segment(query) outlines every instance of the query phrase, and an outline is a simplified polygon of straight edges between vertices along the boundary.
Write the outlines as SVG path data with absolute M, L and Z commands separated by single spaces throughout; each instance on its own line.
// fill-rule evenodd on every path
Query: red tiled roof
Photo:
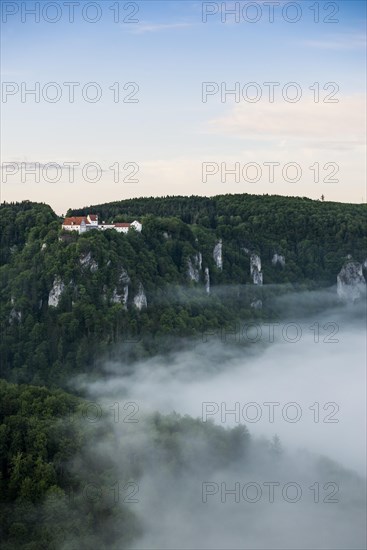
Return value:
M 115 223 L 114 226 L 117 227 L 130 227 L 131 224 L 129 223 Z
M 97 221 L 98 219 L 98 215 L 93 214 L 89 214 L 89 217 L 91 221 Z
M 65 218 L 63 222 L 63 225 L 80 225 L 82 222 L 83 220 L 86 224 L 90 224 L 86 217 L 68 217 L 70 218 Z

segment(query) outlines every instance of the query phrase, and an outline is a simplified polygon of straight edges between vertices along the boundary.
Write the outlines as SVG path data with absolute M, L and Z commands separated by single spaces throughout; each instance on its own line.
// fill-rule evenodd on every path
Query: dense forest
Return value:
M 114 461 L 105 454 L 101 455 L 94 451 L 101 439 L 114 441 L 115 451 L 119 450 L 119 442 L 115 440 L 111 425 L 101 419 L 98 425 L 88 422 L 87 410 L 88 404 L 82 400 L 58 390 L 53 391 L 28 385 L 14 385 L 0 381 L 0 431 L 1 435 L 0 476 L 0 539 L 4 550 L 23 548 L 29 550 L 50 549 L 62 547 L 87 549 L 96 546 L 103 549 L 127 547 L 142 530 L 133 513 L 133 493 L 138 492 L 138 482 L 152 455 L 140 453 L 139 460 L 132 450 L 125 455 L 123 476 L 118 472 Z M 175 475 L 189 467 L 192 457 L 186 456 L 180 437 L 189 437 L 201 444 L 205 442 L 211 449 L 213 458 L 210 468 L 224 467 L 235 460 L 244 460 L 250 450 L 251 440 L 246 428 L 240 426 L 230 430 L 174 414 L 165 417 L 157 413 L 145 419 L 145 428 L 151 442 L 151 452 L 169 455 L 169 465 L 166 473 Z M 276 446 L 270 442 L 265 449 L 268 454 L 276 452 Z M 117 478 L 119 482 L 118 492 L 113 491 Z
M 335 285 L 337 275 L 348 256 L 362 263 L 366 260 L 365 205 L 341 204 L 275 196 L 226 195 L 212 198 L 190 197 L 139 199 L 86 208 L 83 213 L 92 212 L 106 219 L 140 219 L 144 231 L 118 235 L 115 231 L 91 231 L 84 234 L 61 232 L 61 221 L 48 205 L 27 202 L 1 205 L 1 376 L 12 382 L 59 385 L 73 373 L 98 368 L 98 360 L 115 352 L 117 344 L 124 344 L 124 352 L 139 358 L 162 350 L 173 337 L 201 336 L 222 327 L 231 327 L 239 319 L 273 318 L 281 314 L 274 305 L 274 296 L 293 289 L 313 289 Z M 262 285 L 254 284 L 249 261 L 254 253 L 261 261 Z M 221 243 L 221 264 L 212 252 Z M 285 260 L 282 264 L 274 263 L 274 254 Z M 258 300 L 262 309 L 254 307 Z
M 270 440 L 253 438 L 243 424 L 231 428 L 173 413 L 166 415 L 155 413 L 141 418 L 138 424 L 114 424 L 105 412 L 96 422 L 90 412 L 91 403 L 61 391 L 26 385 L 16 385 L 1 381 L 0 386 L 0 526 L 0 542 L 3 550 L 57 550 L 61 549 L 86 550 L 96 547 L 106 550 L 118 550 L 135 547 L 134 543 L 144 536 L 144 528 L 152 521 L 162 522 L 163 518 L 155 517 L 156 509 L 177 504 L 185 506 L 184 493 L 189 494 L 191 507 L 205 519 L 202 481 L 237 475 L 237 479 L 260 479 L 255 477 L 270 471 L 276 479 L 281 479 L 285 469 L 301 483 L 302 460 L 298 469 L 285 452 L 277 436 Z M 334 519 L 361 526 L 363 511 L 363 481 L 355 474 L 324 458 L 312 458 L 304 454 L 303 461 L 309 461 L 308 470 L 303 474 L 305 487 L 310 486 L 316 474 L 319 480 L 342 480 L 343 504 L 341 511 L 336 504 L 328 505 L 328 514 L 336 514 Z M 231 509 L 224 507 L 217 495 L 218 509 L 208 508 L 207 512 L 222 515 L 224 511 L 231 514 Z M 237 507 L 233 511 L 248 523 L 253 512 Z M 313 504 L 313 511 L 318 517 L 325 512 Z M 297 513 L 310 513 L 310 509 L 296 507 Z M 272 515 L 278 508 L 272 503 Z M 166 525 L 168 531 L 175 526 Z M 229 481 L 231 489 L 235 482 Z M 255 512 L 253 503 L 249 507 Z
M 222 195 L 211 198 L 194 196 L 189 197 L 139 198 L 105 204 L 69 211 L 69 215 L 84 215 L 91 211 L 96 212 L 105 220 L 126 221 L 136 217 L 141 218 L 148 215 L 165 218 L 170 217 L 178 218 L 193 229 L 201 229 L 200 236 L 212 234 L 225 240 L 227 244 L 239 251 L 244 247 L 259 252 L 265 263 L 270 260 L 275 252 L 286 255 L 288 268 L 278 282 L 303 280 L 307 279 L 330 284 L 335 283 L 335 272 L 348 254 L 358 259 L 361 253 L 365 252 L 367 247 L 365 227 L 366 205 L 316 201 L 306 198 L 265 195 L 261 196 L 244 194 L 242 195 Z M 266 283 L 273 282 L 276 277 L 274 273 L 269 272 Z
M 183 348 L 188 338 L 200 340 L 206 333 L 232 327 L 237 321 L 278 319 L 283 315 L 276 298 L 294 290 L 330 289 L 330 305 L 338 303 L 335 287 L 337 275 L 349 257 L 363 264 L 366 259 L 365 205 L 341 204 L 278 196 L 226 195 L 215 197 L 173 197 L 134 199 L 68 211 L 68 216 L 94 213 L 105 221 L 142 221 L 143 232 L 90 231 L 83 234 L 62 231 L 61 220 L 47 204 L 28 202 L 0 205 L 1 306 L 0 455 L 0 507 L 2 547 L 6 550 L 52 548 L 126 548 L 143 530 L 130 505 L 116 505 L 107 490 L 102 498 L 86 498 L 86 486 L 111 487 L 117 478 L 125 484 L 137 483 L 150 460 L 137 450 L 124 451 L 123 474 L 117 472 L 115 462 L 90 451 L 103 436 L 110 446 L 119 444 L 108 421 L 93 425 L 86 421 L 84 395 L 68 385 L 71 378 L 79 374 L 99 375 L 103 361 L 118 358 L 127 374 L 132 361 Z M 165 457 L 161 465 L 175 475 L 205 463 L 206 468 L 221 469 L 235 460 L 247 465 L 254 445 L 245 426 L 227 429 L 175 414 L 166 416 L 156 413 L 144 419 L 144 437 L 149 434 L 150 456 Z M 280 451 L 279 443 L 262 442 L 261 453 L 271 462 Z M 186 456 L 183 436 L 194 442 L 195 458 Z M 255 284 L 252 259 L 259 277 Z M 315 311 L 323 305 L 310 302 Z M 201 457 L 203 441 L 206 451 Z

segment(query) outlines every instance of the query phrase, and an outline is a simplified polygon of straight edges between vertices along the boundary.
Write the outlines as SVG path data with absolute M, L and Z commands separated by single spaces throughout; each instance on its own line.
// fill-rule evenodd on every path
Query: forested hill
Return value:
M 28 237 L 31 233 L 37 231 L 37 228 L 43 227 L 43 232 L 48 232 L 51 223 L 57 221 L 57 216 L 48 205 L 36 203 L 29 201 L 24 201 L 20 203 L 0 204 L 0 251 L 1 265 L 10 261 L 11 256 L 16 250 L 20 250 L 25 244 Z
M 344 238 L 343 231 L 347 230 L 353 230 L 352 218 L 356 218 L 356 225 L 366 213 L 366 205 L 316 201 L 307 198 L 278 196 L 274 195 L 226 194 L 213 197 L 189 196 L 177 196 L 138 198 L 130 199 L 85 207 L 81 209 L 72 209 L 68 210 L 68 215 L 84 215 L 92 211 L 99 213 L 104 220 L 118 219 L 127 220 L 132 217 L 140 217 L 150 214 L 155 216 L 170 217 L 177 217 L 188 224 L 197 224 L 213 229 L 223 226 L 237 226 L 241 224 L 246 224 L 246 228 L 251 234 L 260 230 L 267 234 L 274 229 L 279 233 L 283 232 L 288 234 L 289 230 L 303 235 L 306 227 L 310 237 L 316 236 L 317 230 L 328 228 L 330 233 L 334 229 L 334 237 L 338 234 Z
M 61 231 L 61 221 L 48 205 L 27 202 L 1 205 L 1 332 L 2 376 L 12 381 L 59 384 L 72 372 L 93 369 L 102 355 L 110 352 L 118 342 L 134 342 L 134 354 L 143 354 L 162 350 L 162 337 L 201 336 L 204 332 L 231 325 L 237 319 L 273 317 L 279 314 L 271 299 L 283 288 L 309 289 L 335 285 L 337 275 L 349 256 L 361 263 L 366 261 L 365 205 L 326 203 L 304 199 L 271 196 L 225 195 L 210 199 L 198 197 L 178 197 L 138 199 L 87 208 L 74 214 L 95 213 L 107 221 L 139 219 L 143 225 L 142 233 L 132 230 L 126 235 L 113 231 L 91 231 L 81 235 Z M 152 349 L 148 352 L 143 336 L 150 336 Z
M 266 263 L 276 253 L 287 256 L 289 270 L 285 269 L 280 280 L 273 276 L 263 280 L 265 284 L 271 282 L 301 281 L 308 279 L 329 284 L 335 282 L 336 270 L 339 270 L 347 255 L 351 255 L 354 259 L 364 262 L 367 247 L 366 220 L 367 208 L 365 204 L 351 204 L 317 201 L 306 198 L 267 195 L 227 194 L 210 198 L 195 196 L 172 196 L 157 198 L 138 198 L 91 206 L 76 210 L 69 210 L 69 215 L 84 215 L 92 211 L 99 214 L 104 221 L 130 221 L 136 218 L 140 219 L 149 216 L 167 218 L 178 218 L 186 224 L 223 240 L 223 247 L 234 245 L 239 251 L 245 248 L 260 254 L 262 261 Z M 239 282 L 231 278 L 231 282 Z
M 61 230 L 61 220 L 47 204 L 26 202 L 0 205 L 1 250 L 0 337 L 0 539 L 3 550 L 27 549 L 82 548 L 118 549 L 137 546 L 145 524 L 132 506 L 109 497 L 117 479 L 123 488 L 134 480 L 139 482 L 146 472 L 172 486 L 177 479 L 190 486 L 193 479 L 207 479 L 241 464 L 242 477 L 253 479 L 252 465 L 266 465 L 273 475 L 283 476 L 285 465 L 280 461 L 278 475 L 274 469 L 282 451 L 276 442 L 253 441 L 244 425 L 229 429 L 178 415 L 151 415 L 131 427 L 134 433 L 141 426 L 141 436 L 130 438 L 124 427 L 116 443 L 116 424 L 87 422 L 88 402 L 63 390 L 76 391 L 72 384 L 79 373 L 104 380 L 103 364 L 109 359 L 118 362 L 121 374 L 133 373 L 135 360 L 186 350 L 194 343 L 188 337 L 210 343 L 204 336 L 222 337 L 221 328 L 230 334 L 240 323 L 281 318 L 278 295 L 293 290 L 335 286 L 325 293 L 337 304 L 336 277 L 343 265 L 352 258 L 366 265 L 365 207 L 281 197 L 225 196 L 210 199 L 195 197 L 140 199 L 92 207 L 76 213 L 95 213 L 107 221 L 131 221 L 137 218 L 143 223 L 142 232 L 92 231 L 81 234 Z M 363 509 L 363 496 L 356 491 L 354 477 L 342 478 L 352 497 L 347 524 Z M 316 478 L 336 479 L 334 464 L 326 472 L 324 464 Z M 104 488 L 99 499 L 85 497 L 89 486 Z M 324 308 L 324 302 L 313 302 L 307 293 L 307 308 Z M 156 470 L 151 470 L 151 457 L 159 457 Z M 146 452 L 140 444 L 146 440 Z M 301 315 L 300 308 L 291 314 Z M 159 484 L 154 496 L 161 493 Z

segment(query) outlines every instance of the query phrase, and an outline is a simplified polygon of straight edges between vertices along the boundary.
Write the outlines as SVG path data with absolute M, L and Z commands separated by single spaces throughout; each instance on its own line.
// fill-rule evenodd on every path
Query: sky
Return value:
M 59 215 L 71 208 L 141 196 L 192 195 L 211 196 L 224 193 L 263 193 L 298 196 L 335 201 L 360 203 L 366 201 L 365 168 L 365 51 L 366 5 L 364 1 L 316 2 L 303 1 L 211 2 L 181 1 L 83 2 L 2 2 L 1 105 L 1 201 L 35 200 L 48 203 Z

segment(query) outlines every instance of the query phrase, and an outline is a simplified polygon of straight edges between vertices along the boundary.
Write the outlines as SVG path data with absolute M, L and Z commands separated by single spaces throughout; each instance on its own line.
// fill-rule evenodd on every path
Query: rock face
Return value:
M 9 316 L 9 323 L 12 324 L 16 321 L 16 322 L 20 322 L 22 318 L 22 313 L 14 308 L 11 309 Z
M 223 265 L 222 246 L 222 240 L 220 239 L 215 246 L 213 250 L 213 257 L 216 265 L 218 269 L 222 270 L 223 269 Z
M 147 300 L 142 283 L 139 283 L 138 292 L 135 296 L 134 299 L 134 304 L 137 309 L 140 310 L 147 307 Z
M 128 287 L 127 285 L 124 289 L 123 293 L 119 293 L 116 287 L 113 291 L 111 298 L 111 302 L 117 304 L 115 303 L 120 303 L 127 307 L 128 293 Z
M 256 254 L 251 254 L 250 261 L 250 272 L 253 279 L 253 283 L 257 285 L 262 285 L 263 283 L 263 275 L 261 271 L 261 261 L 260 257 Z
M 199 273 L 198 269 L 195 268 L 191 260 L 192 259 L 188 259 L 188 268 L 187 272 L 188 276 L 191 281 L 199 282 Z
M 187 273 L 190 280 L 195 282 L 199 282 L 200 276 L 200 271 L 202 268 L 202 255 L 199 251 L 193 258 L 189 258 L 187 263 L 188 267 L 188 269 Z
M 127 272 L 123 267 L 121 269 L 118 281 L 118 289 L 116 286 L 113 292 L 111 298 L 112 303 L 120 303 L 127 307 L 128 296 L 129 292 L 129 288 L 130 278 Z
M 59 303 L 62 294 L 65 288 L 65 284 L 61 281 L 60 277 L 55 277 L 53 284 L 53 286 L 49 294 L 48 301 L 48 305 L 52 307 L 57 307 Z
M 278 264 L 282 266 L 280 267 L 285 267 L 285 257 L 276 253 L 273 256 L 272 260 L 272 264 L 275 266 Z
M 14 297 L 11 297 L 11 305 L 13 306 L 10 312 L 9 317 L 9 323 L 11 324 L 15 322 L 15 321 L 20 322 L 22 318 L 22 313 L 14 307 L 14 303 L 15 303 Z
M 210 294 L 210 274 L 209 269 L 207 266 L 205 269 L 205 289 L 207 294 Z
M 83 254 L 80 259 L 80 265 L 84 268 L 89 268 L 92 273 L 96 272 L 98 269 L 98 265 L 96 261 L 92 258 L 92 256 L 91 252 L 86 253 L 88 254 Z
M 121 268 L 119 278 L 119 283 L 125 284 L 129 284 L 130 282 L 130 278 L 127 272 L 124 268 Z
M 202 255 L 200 251 L 196 256 L 196 262 L 198 266 L 198 269 L 201 270 L 202 270 Z
M 348 303 L 354 303 L 362 298 L 366 292 L 366 281 L 362 272 L 362 264 L 352 261 L 348 261 L 342 268 L 337 277 L 337 294 L 342 301 Z

